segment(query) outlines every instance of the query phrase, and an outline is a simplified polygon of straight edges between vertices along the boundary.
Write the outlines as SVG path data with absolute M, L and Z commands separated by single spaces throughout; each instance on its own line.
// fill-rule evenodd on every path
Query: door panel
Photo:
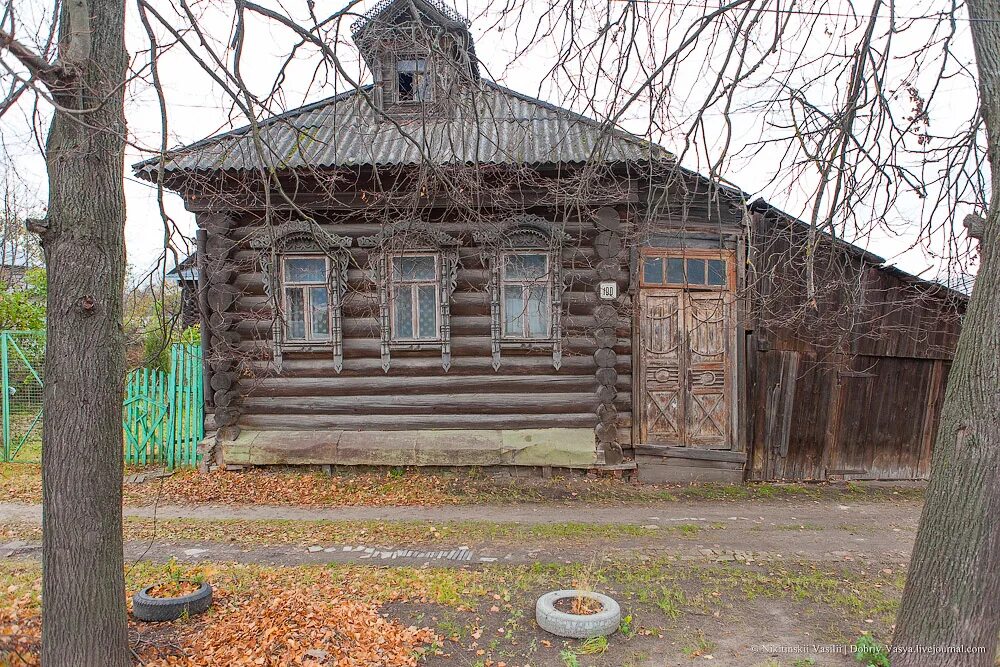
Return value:
M 687 385 L 687 423 L 688 445 L 709 448 L 729 448 L 729 419 L 728 400 L 730 383 L 727 354 L 727 346 L 730 324 L 728 294 L 715 292 L 686 292 L 685 299 L 688 362 Z
M 640 346 L 643 363 L 641 378 L 643 384 L 642 395 L 642 433 L 645 442 L 659 444 L 682 445 L 684 441 L 685 411 L 686 406 L 682 381 L 683 373 L 682 362 L 684 358 L 683 347 L 683 292 L 679 290 L 658 290 L 654 293 L 644 290 L 641 295 L 641 306 L 643 314 L 640 327 Z
M 730 450 L 732 443 L 730 416 L 733 381 L 731 366 L 730 337 L 732 326 L 732 295 L 727 292 L 668 289 L 641 289 L 640 294 L 640 356 L 641 434 L 643 443 Z

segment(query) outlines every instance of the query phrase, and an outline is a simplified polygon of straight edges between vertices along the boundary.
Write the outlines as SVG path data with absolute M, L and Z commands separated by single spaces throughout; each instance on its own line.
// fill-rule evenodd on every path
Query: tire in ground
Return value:
M 555 635 L 568 638 L 583 639 L 610 635 L 618 629 L 621 617 L 621 610 L 619 604 L 611 598 L 599 593 L 577 590 L 560 590 L 541 595 L 536 604 L 536 621 L 541 628 Z M 585 615 L 571 614 L 557 610 L 554 606 L 558 600 L 575 598 L 586 597 L 594 600 L 601 605 L 601 610 L 594 614 Z
M 196 591 L 182 596 L 170 598 L 159 598 L 150 596 L 149 592 L 154 586 L 147 587 L 133 594 L 133 616 L 139 620 L 151 622 L 160 622 L 174 620 L 184 615 L 191 616 L 206 611 L 212 604 L 212 586 L 207 583 L 202 583 Z

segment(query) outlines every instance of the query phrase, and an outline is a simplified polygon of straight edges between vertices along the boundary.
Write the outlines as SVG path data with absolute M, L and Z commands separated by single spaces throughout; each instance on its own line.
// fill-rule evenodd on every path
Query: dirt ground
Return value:
M 203 569 L 222 590 L 242 589 L 266 572 L 294 583 L 327 577 L 353 594 L 379 605 L 382 613 L 407 625 L 431 628 L 439 637 L 418 662 L 433 667 L 660 667 L 703 663 L 740 667 L 794 667 L 858 665 L 847 648 L 863 631 L 888 640 L 921 510 L 920 497 L 887 489 L 878 494 L 776 494 L 763 499 L 727 493 L 715 498 L 550 500 L 537 502 L 348 507 L 195 503 L 125 507 L 126 556 L 131 586 L 153 580 L 164 567 Z M 622 604 L 624 623 L 606 642 L 561 640 L 541 630 L 534 621 L 534 601 L 545 591 L 567 587 L 583 587 L 610 594 Z M 32 592 L 40 553 L 40 505 L 29 503 L 0 503 L 0 586 L 15 596 L 19 585 Z M 160 626 L 155 632 L 169 637 L 171 628 Z M 193 623 L 211 623 L 211 613 Z
M 302 509 L 285 507 L 169 506 L 155 509 L 159 539 L 129 543 L 129 552 L 142 551 L 155 558 L 193 558 L 184 551 L 204 549 L 195 558 L 222 558 L 235 561 L 286 564 L 363 561 L 364 552 L 345 551 L 343 547 L 374 546 L 383 551 L 410 550 L 419 545 L 447 551 L 463 545 L 484 557 L 516 562 L 575 560 L 588 554 L 640 551 L 652 555 L 700 556 L 707 550 L 751 554 L 757 559 L 853 560 L 890 563 L 908 561 L 922 505 L 914 500 L 893 502 L 860 502 L 848 504 L 825 501 L 712 501 L 595 506 L 588 504 L 528 504 L 505 506 L 447 506 L 431 508 L 391 507 L 353 507 L 333 509 Z M 417 533 L 420 525 L 440 531 L 458 523 L 456 537 L 392 542 L 378 526 L 405 522 Z M 310 525 L 319 533 L 325 522 L 364 522 L 373 529 L 348 542 L 310 541 Z M 297 522 L 296 544 L 275 544 L 265 535 L 249 544 L 242 537 L 256 527 L 282 522 Z M 201 523 L 226 522 L 240 538 L 238 545 L 222 530 L 221 539 L 205 540 L 172 538 L 171 524 L 178 521 L 188 528 L 183 535 L 197 534 Z M 22 526 L 41 523 L 41 506 L 0 503 L 0 525 Z M 599 534 L 587 538 L 585 526 L 635 525 L 640 535 L 609 538 Z M 480 541 L 470 537 L 489 525 L 542 529 Z M 126 508 L 125 516 L 153 527 L 153 508 Z M 564 526 L 575 526 L 578 539 L 556 539 Z M 25 550 L 38 543 L 15 532 L 8 537 L 22 538 L 18 549 Z M 415 564 L 412 556 L 394 559 L 400 563 Z M 322 546 L 323 550 L 311 552 L 302 546 Z
M 856 664 L 845 647 L 865 630 L 887 638 L 919 517 L 920 502 L 905 500 L 896 502 L 764 501 L 715 501 L 604 505 L 554 503 L 504 506 L 450 506 L 430 508 L 364 507 L 330 509 L 278 507 L 174 506 L 156 508 L 157 536 L 152 538 L 152 508 L 127 508 L 128 524 L 143 527 L 151 539 L 127 541 L 128 561 L 217 567 L 221 562 L 276 567 L 291 571 L 323 567 L 345 572 L 387 571 L 436 573 L 441 590 L 455 589 L 454 599 L 387 601 L 381 611 L 410 625 L 432 627 L 441 637 L 440 644 L 421 664 L 478 667 L 666 666 L 695 664 L 706 659 L 717 665 L 783 667 Z M 616 596 L 628 621 L 606 644 L 559 640 L 538 628 L 533 619 L 533 602 L 548 589 L 580 585 Z M 35 505 L 0 504 L 0 521 L 9 539 L 0 545 L 0 554 L 11 560 L 38 564 L 37 526 L 41 509 Z M 367 526 L 344 544 L 317 539 L 323 528 L 347 529 L 356 524 Z M 491 582 L 482 592 L 462 593 L 470 575 Z M 413 537 L 404 542 L 389 539 L 402 524 Z M 220 534 L 224 539 L 176 539 L 189 534 Z M 607 531 L 619 525 L 634 526 L 634 535 Z M 461 547 L 469 558 L 447 559 Z M 492 539 L 468 539 L 480 533 L 496 533 Z

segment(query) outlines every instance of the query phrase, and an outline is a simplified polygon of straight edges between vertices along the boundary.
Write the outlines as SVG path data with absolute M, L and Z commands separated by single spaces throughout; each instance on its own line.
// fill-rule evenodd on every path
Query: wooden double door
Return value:
M 639 363 L 640 427 L 643 444 L 663 445 L 713 449 L 731 449 L 733 444 L 734 350 L 734 309 L 732 292 L 728 290 L 694 290 L 683 288 L 643 287 L 640 291 Z

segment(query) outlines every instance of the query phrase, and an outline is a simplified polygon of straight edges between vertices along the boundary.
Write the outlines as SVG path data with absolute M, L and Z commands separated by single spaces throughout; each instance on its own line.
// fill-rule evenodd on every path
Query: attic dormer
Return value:
M 352 25 L 352 36 L 374 77 L 376 102 L 387 113 L 430 115 L 444 112 L 460 87 L 479 81 L 479 71 L 468 21 L 438 0 L 384 0 Z

